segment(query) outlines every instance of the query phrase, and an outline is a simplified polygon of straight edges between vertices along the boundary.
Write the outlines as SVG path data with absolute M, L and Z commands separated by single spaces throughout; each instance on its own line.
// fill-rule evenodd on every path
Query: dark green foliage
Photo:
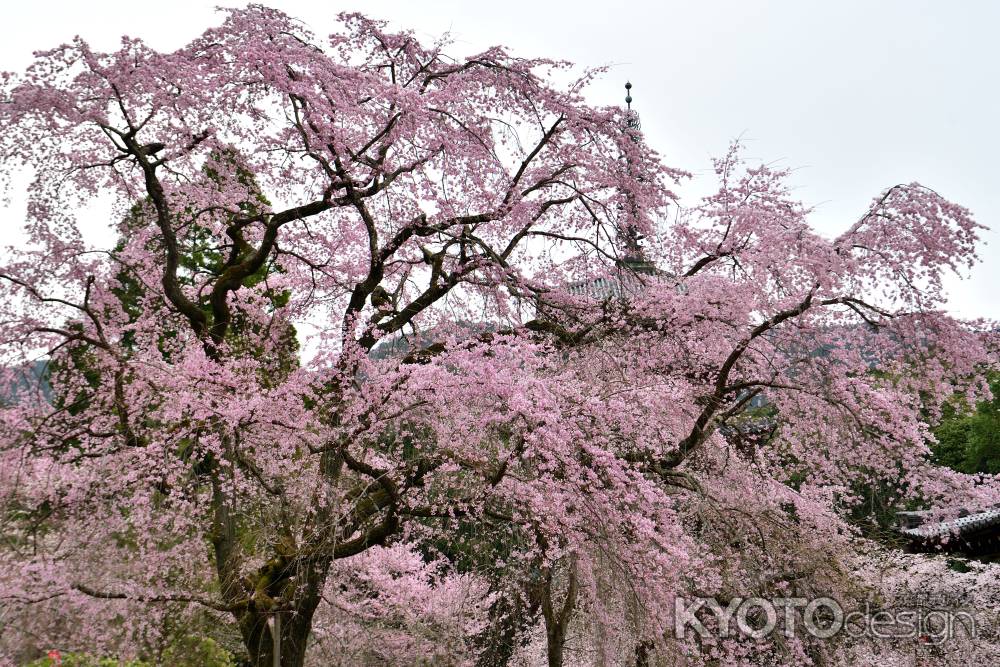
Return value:
M 1000 372 L 992 371 L 986 376 L 993 396 L 992 400 L 980 402 L 972 409 L 960 402 L 947 406 L 940 422 L 933 430 L 937 443 L 932 446 L 936 462 L 962 472 L 972 474 L 979 473 L 1000 474 Z

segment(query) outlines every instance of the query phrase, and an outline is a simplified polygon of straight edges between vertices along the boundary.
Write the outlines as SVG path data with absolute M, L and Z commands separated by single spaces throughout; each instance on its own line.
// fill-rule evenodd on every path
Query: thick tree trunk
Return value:
M 237 523 L 233 515 L 232 501 L 226 495 L 222 481 L 217 475 L 219 468 L 214 467 L 212 481 L 213 524 L 211 537 L 218 580 L 223 601 L 232 608 L 250 663 L 254 667 L 302 667 L 305 661 L 312 624 L 333 559 L 332 551 L 327 555 L 298 562 L 288 553 L 279 553 L 263 568 L 255 574 L 259 581 L 241 580 Z M 321 464 L 323 472 L 332 485 L 336 483 L 340 470 L 340 459 L 332 454 L 324 454 Z M 315 519 L 318 526 L 331 526 L 331 507 L 318 508 Z M 316 533 L 311 547 L 322 551 L 330 535 Z M 279 641 L 275 643 L 274 620 L 276 614 L 280 614 Z M 258 587 L 252 597 L 247 589 Z M 290 600 L 282 594 L 293 590 Z M 286 588 L 294 580 L 294 589 Z M 279 658 L 275 662 L 275 650 Z
M 565 629 L 557 625 L 553 627 L 547 627 L 547 649 L 548 663 L 549 667 L 562 667 L 563 663 L 563 653 L 565 638 Z
M 235 616 L 250 660 L 250 664 L 254 667 L 273 667 L 273 638 L 266 617 L 256 613 L 246 612 Z
M 283 573 L 286 578 L 294 577 L 295 583 L 294 594 L 290 601 L 291 610 L 281 612 L 279 658 L 279 667 L 302 667 L 305 662 L 314 615 L 322 598 L 322 591 L 328 576 L 333 557 L 331 551 L 327 556 L 304 560 L 293 572 Z M 255 642 L 256 655 L 250 648 L 245 636 L 245 644 L 250 652 L 254 667 L 274 667 L 273 638 L 268 629 L 268 637 L 271 641 L 266 646 Z M 340 473 L 342 462 L 335 454 L 328 452 L 321 458 L 321 471 L 330 484 L 336 484 Z M 332 527 L 331 518 L 333 514 L 329 505 L 317 509 L 315 517 L 316 525 Z M 318 532 L 309 548 L 321 551 L 331 536 Z
M 234 607 L 233 614 L 251 665 L 255 667 L 274 667 L 274 636 L 269 622 L 272 616 L 267 609 L 259 609 L 251 599 L 247 604 L 247 591 L 240 577 L 236 523 L 232 515 L 231 501 L 224 492 L 222 481 L 213 475 L 212 484 L 213 523 L 211 538 L 217 575 L 222 599 L 226 604 Z M 287 628 L 282 628 L 282 635 L 280 667 L 300 667 L 304 661 L 306 639 L 311 623 L 312 609 L 309 615 L 310 622 L 304 629 L 301 623 L 288 623 Z
M 323 587 L 327 578 L 332 558 L 325 558 L 315 562 L 311 562 L 303 567 L 296 575 L 299 586 L 294 602 L 294 613 L 283 615 L 281 630 L 281 667 L 303 667 L 314 615 L 320 601 Z
M 483 647 L 477 661 L 477 667 L 505 667 L 522 641 L 524 631 L 535 623 L 537 619 L 540 603 L 540 597 L 533 587 L 529 586 L 522 596 L 512 591 L 502 594 L 492 607 L 490 613 L 492 621 L 488 630 L 478 637 L 478 644 Z
M 650 667 L 651 664 L 650 659 L 654 645 L 651 641 L 646 640 L 638 643 L 635 649 L 635 667 Z
M 575 563 L 571 561 L 568 570 L 568 579 L 565 597 L 561 608 L 557 610 L 553 607 L 552 592 L 553 584 L 551 571 L 549 572 L 544 584 L 541 607 L 546 629 L 548 667 L 562 667 L 564 658 L 564 650 L 567 630 L 575 608 L 578 588 Z
M 320 594 L 329 569 L 330 560 L 326 559 L 318 563 L 307 565 L 296 575 L 301 591 L 291 602 L 291 609 L 263 612 L 251 608 L 234 613 L 239 626 L 243 641 L 253 667 L 302 667 L 305 662 L 313 616 L 320 600 Z M 274 631 L 277 624 L 279 640 L 276 644 Z M 275 662 L 275 649 L 279 659 Z M 275 617 L 280 617 L 280 621 L 276 624 Z

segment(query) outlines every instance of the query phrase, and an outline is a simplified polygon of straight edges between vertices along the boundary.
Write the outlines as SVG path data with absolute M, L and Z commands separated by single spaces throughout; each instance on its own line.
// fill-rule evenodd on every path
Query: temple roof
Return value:
M 1000 531 L 1000 507 L 973 513 L 960 509 L 958 518 L 944 521 L 926 522 L 929 517 L 940 512 L 923 511 L 919 512 L 901 512 L 896 515 L 900 521 L 899 532 L 912 538 L 920 540 L 933 540 L 950 536 L 963 536 L 973 534 L 988 529 L 995 528 Z

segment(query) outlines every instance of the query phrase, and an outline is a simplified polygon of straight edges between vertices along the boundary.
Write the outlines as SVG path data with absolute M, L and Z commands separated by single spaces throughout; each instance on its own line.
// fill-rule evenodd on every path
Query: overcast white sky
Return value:
M 305 21 L 321 36 L 333 31 L 337 11 L 360 11 L 430 39 L 450 30 L 463 53 L 502 43 L 520 55 L 568 59 L 583 66 L 614 65 L 612 72 L 589 91 L 595 104 L 621 103 L 625 79 L 633 81 L 634 107 L 639 111 L 648 140 L 670 164 L 706 176 L 710 157 L 722 153 L 732 138 L 743 136 L 749 156 L 794 169 L 798 196 L 818 209 L 812 222 L 830 236 L 849 225 L 881 189 L 899 182 L 919 181 L 973 210 L 979 220 L 989 226 L 980 264 L 968 280 L 951 284 L 953 310 L 961 316 L 1000 318 L 1000 188 L 997 161 L 1000 155 L 1000 1 L 888 1 L 645 2 L 505 0 L 493 2 L 378 0 L 272 0 L 268 3 Z M 33 49 L 53 47 L 78 33 L 101 50 L 114 48 L 122 33 L 141 38 L 160 50 L 177 48 L 218 20 L 214 6 L 243 4 L 224 0 L 174 0 L 169 2 L 39 0 L 4 4 L 0 10 L 0 70 L 20 70 L 30 62 Z M 0 230 L 19 225 L 15 208 L 1 212 Z M 682 193 L 702 192 L 697 183 Z

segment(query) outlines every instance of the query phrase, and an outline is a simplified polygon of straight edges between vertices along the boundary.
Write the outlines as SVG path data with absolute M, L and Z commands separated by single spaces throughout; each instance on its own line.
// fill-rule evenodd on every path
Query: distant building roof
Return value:
M 900 523 L 899 532 L 905 535 L 922 540 L 935 540 L 942 537 L 970 535 L 982 531 L 995 528 L 1000 532 L 1000 507 L 988 510 L 974 513 L 963 510 L 959 511 L 960 517 L 950 520 L 927 523 L 926 519 L 933 514 L 929 511 L 915 512 L 900 512 L 896 514 Z
M 566 288 L 569 293 L 575 296 L 584 296 L 599 300 L 610 298 L 624 298 L 639 293 L 648 283 L 648 276 L 658 276 L 673 277 L 658 269 L 651 263 L 640 257 L 627 257 L 617 262 L 618 274 L 610 277 L 602 277 L 570 283 Z

